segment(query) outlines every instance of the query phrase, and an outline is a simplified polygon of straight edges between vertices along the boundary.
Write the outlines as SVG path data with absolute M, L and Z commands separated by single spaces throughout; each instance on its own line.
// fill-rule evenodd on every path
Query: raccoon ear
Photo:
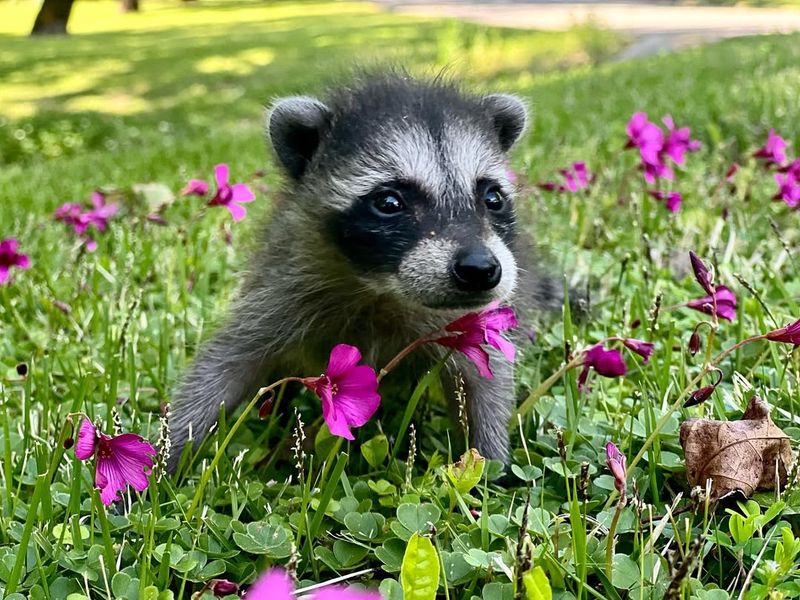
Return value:
M 517 96 L 506 94 L 493 94 L 482 97 L 480 103 L 488 114 L 497 133 L 502 151 L 507 151 L 521 136 L 526 128 L 528 117 L 528 110 L 526 104 Z
M 276 155 L 291 177 L 297 179 L 301 178 L 319 145 L 323 130 L 329 122 L 331 111 L 325 104 L 314 98 L 305 96 L 294 96 L 277 100 L 272 106 L 267 115 L 267 133 Z

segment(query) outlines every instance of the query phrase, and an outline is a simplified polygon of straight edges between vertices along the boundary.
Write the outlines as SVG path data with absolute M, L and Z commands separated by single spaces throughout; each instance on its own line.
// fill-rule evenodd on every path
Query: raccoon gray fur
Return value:
M 560 287 L 536 268 L 515 229 L 514 186 L 509 179 L 506 153 L 525 131 L 528 119 L 525 103 L 507 94 L 471 95 L 443 78 L 422 80 L 396 73 L 372 74 L 331 92 L 324 101 L 301 95 L 276 101 L 267 114 L 267 136 L 289 180 L 249 267 L 249 272 L 226 322 L 200 351 L 181 383 L 170 410 L 171 466 L 174 470 L 186 442 L 200 443 L 216 421 L 221 404 L 229 411 L 265 384 L 285 375 L 311 375 L 323 372 L 331 347 L 340 342 L 360 348 L 365 361 L 379 369 L 408 343 L 463 314 L 497 300 L 513 305 L 519 314 L 561 302 Z M 509 449 L 508 424 L 515 402 L 512 365 L 495 352 L 490 352 L 494 379 L 481 378 L 473 365 L 457 352 L 449 357 L 444 384 L 451 384 L 459 373 L 465 384 L 471 444 L 485 457 L 507 461 Z M 430 344 L 410 356 L 381 384 L 385 399 L 386 383 L 393 383 L 406 399 L 421 376 L 443 356 L 443 349 Z

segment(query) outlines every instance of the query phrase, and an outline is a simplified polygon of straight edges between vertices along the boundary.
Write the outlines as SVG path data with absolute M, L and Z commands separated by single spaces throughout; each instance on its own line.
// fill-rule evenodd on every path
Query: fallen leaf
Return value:
M 769 405 L 754 395 L 740 421 L 720 421 L 704 419 L 689 419 L 682 424 L 680 430 L 680 441 L 685 453 L 687 478 L 691 486 L 705 486 L 707 479 L 711 479 L 711 499 L 718 499 L 732 492 L 739 491 L 749 498 L 757 489 L 775 489 L 776 471 L 781 485 L 785 485 L 788 473 L 794 461 L 789 437 L 769 418 Z

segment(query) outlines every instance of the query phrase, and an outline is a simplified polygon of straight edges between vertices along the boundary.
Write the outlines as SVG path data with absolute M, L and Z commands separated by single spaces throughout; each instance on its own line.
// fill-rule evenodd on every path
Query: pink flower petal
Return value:
M 209 184 L 202 180 L 195 179 L 191 179 L 186 185 L 181 192 L 181 195 L 191 195 L 204 196 L 208 194 L 209 190 Z
M 9 277 L 9 268 L 4 265 L 0 265 L 0 284 L 4 284 L 8 281 Z
M 325 374 L 332 379 L 336 379 L 357 365 L 361 358 L 361 353 L 357 347 L 345 344 L 337 344 L 331 351 L 328 365 Z
M 225 206 L 231 214 L 234 221 L 236 222 L 240 221 L 244 219 L 246 215 L 246 209 L 241 205 L 232 202 L 225 204 Z
M 77 440 L 75 446 L 75 456 L 80 460 L 84 461 L 90 458 L 94 455 L 97 443 L 97 430 L 88 418 L 84 418 L 81 423 L 78 434 Z
M 504 338 L 495 331 L 493 330 L 487 330 L 487 342 L 492 346 L 502 352 L 509 362 L 514 362 L 515 360 L 516 350 L 514 344 Z
M 245 203 L 255 200 L 255 195 L 247 185 L 243 183 L 235 183 L 231 187 L 232 202 Z
M 227 185 L 229 180 L 229 168 L 227 164 L 222 163 L 215 166 L 214 170 L 215 174 L 215 179 L 218 187 L 220 188 Z
M 244 600 L 294 600 L 293 589 L 293 585 L 291 580 L 284 570 L 273 568 L 261 576 L 247 591 L 244 596 Z

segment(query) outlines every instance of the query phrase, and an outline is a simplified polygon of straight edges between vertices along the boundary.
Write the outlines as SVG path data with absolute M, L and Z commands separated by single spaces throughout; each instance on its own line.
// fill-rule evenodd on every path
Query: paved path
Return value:
M 553 0 L 536 1 L 482 0 L 378 0 L 384 5 L 397 12 L 427 16 L 447 16 L 490 25 L 545 30 L 563 30 L 580 23 L 589 22 L 634 36 L 634 42 L 618 58 L 622 59 L 644 56 L 666 50 L 672 50 L 729 37 L 766 33 L 787 33 L 800 30 L 800 9 L 703 6 L 682 6 L 631 0 L 610 2 L 599 0 L 576 2 Z

